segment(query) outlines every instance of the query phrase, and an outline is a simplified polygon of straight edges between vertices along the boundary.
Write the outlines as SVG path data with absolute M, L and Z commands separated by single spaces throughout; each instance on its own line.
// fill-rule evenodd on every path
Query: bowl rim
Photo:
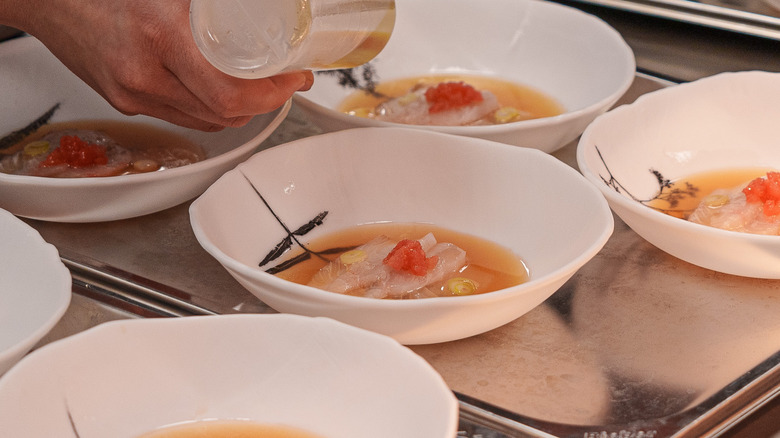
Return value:
M 359 304 L 365 308 L 428 308 L 430 303 L 440 303 L 444 306 L 457 306 L 473 301 L 497 301 L 532 290 L 540 289 L 561 279 L 570 277 L 599 252 L 610 238 L 614 230 L 614 219 L 607 202 L 598 190 L 586 181 L 582 181 L 584 189 L 594 194 L 594 200 L 598 205 L 594 210 L 594 214 L 602 216 L 603 226 L 593 237 L 585 251 L 548 273 L 539 277 L 530 276 L 529 280 L 521 284 L 483 294 L 453 297 L 434 297 L 429 299 L 409 300 L 383 300 L 328 292 L 311 286 L 294 283 L 245 264 L 228 255 L 215 245 L 207 236 L 205 230 L 201 227 L 199 217 L 202 198 L 198 197 L 189 207 L 190 223 L 196 238 L 204 249 L 227 268 L 244 277 L 269 283 L 278 289 L 285 289 L 307 297 L 336 304 L 347 303 Z M 354 128 L 302 138 L 276 147 L 276 148 L 293 147 L 300 143 L 316 141 L 321 138 L 359 135 L 366 132 L 370 135 L 382 132 L 408 132 L 418 136 L 440 136 L 457 138 L 480 145 L 514 151 L 516 153 L 529 154 L 554 166 L 561 166 L 562 171 L 570 173 L 576 177 L 583 178 L 579 172 L 547 153 L 536 149 L 518 147 L 480 138 L 462 137 L 444 133 L 421 130 L 405 127 L 369 127 L 365 128 Z M 222 176 L 220 180 L 239 172 L 243 164 Z M 262 151 L 246 162 L 262 159 Z M 219 184 L 219 179 L 213 185 Z
M 45 241 L 39 232 L 6 210 L 0 208 L 0 223 L 11 224 L 16 231 L 25 230 L 25 240 L 32 242 L 52 261 L 48 274 L 57 277 L 57 281 L 61 283 L 62 288 L 52 288 L 45 293 L 52 298 L 49 302 L 55 304 L 43 323 L 35 329 L 16 339 L 6 348 L 0 351 L 0 362 L 9 360 L 28 351 L 58 323 L 67 310 L 72 300 L 72 293 L 71 286 L 72 278 L 70 272 L 61 261 L 56 247 Z M 0 377 L 4 373 L 0 369 Z
M 286 118 L 292 106 L 292 99 L 288 99 L 283 105 L 264 115 L 271 117 L 269 124 L 250 139 L 238 146 L 218 155 L 184 166 L 167 169 L 163 171 L 102 177 L 73 177 L 65 178 L 9 174 L 0 172 L 0 183 L 31 186 L 67 188 L 104 187 L 118 186 L 136 183 L 167 181 L 185 175 L 195 173 L 223 165 L 237 159 L 248 151 L 259 148 L 258 139 L 264 139 L 277 129 Z
M 268 327 L 283 328 L 292 324 L 304 324 L 310 328 L 326 328 L 348 333 L 351 339 L 362 344 L 370 344 L 387 355 L 410 365 L 428 381 L 434 384 L 437 398 L 446 399 L 447 404 L 444 408 L 448 414 L 447 418 L 441 418 L 441 425 L 448 424 L 441 437 L 450 436 L 457 432 L 459 409 L 457 398 L 441 374 L 425 359 L 406 346 L 389 336 L 348 324 L 329 317 L 321 316 L 316 317 L 282 313 L 257 314 L 253 313 L 218 315 L 199 315 L 176 318 L 157 318 L 123 319 L 104 322 L 73 335 L 52 342 L 32 352 L 22 359 L 19 364 L 0 377 L 0 393 L 4 392 L 7 385 L 16 380 L 16 374 L 25 374 L 28 364 L 35 366 L 42 360 L 50 356 L 57 357 L 76 347 L 83 347 L 91 345 L 98 339 L 141 330 L 146 334 L 153 332 L 171 336 L 181 336 L 190 326 L 206 324 L 219 330 L 229 330 L 236 326 L 264 325 Z M 204 338 L 203 344 L 214 343 L 214 339 Z
M 593 132 L 599 129 L 601 125 L 609 122 L 611 118 L 626 112 L 632 112 L 644 107 L 645 102 L 663 99 L 683 93 L 690 88 L 697 88 L 708 85 L 712 82 L 735 80 L 740 81 L 750 81 L 752 77 L 757 76 L 768 77 L 773 76 L 780 80 L 780 73 L 752 70 L 747 71 L 724 72 L 693 81 L 670 86 L 639 96 L 634 102 L 617 107 L 598 117 L 587 127 L 581 136 L 576 149 L 576 160 L 581 173 L 598 188 L 610 204 L 614 203 L 620 207 L 646 217 L 667 227 L 678 228 L 693 233 L 698 233 L 715 238 L 726 239 L 739 239 L 751 242 L 780 245 L 780 236 L 763 235 L 722 229 L 692 222 L 665 214 L 619 193 L 607 185 L 588 165 L 588 158 L 594 153 L 588 149 L 595 144 L 592 140 Z M 629 226 L 634 222 L 630 219 L 623 219 Z

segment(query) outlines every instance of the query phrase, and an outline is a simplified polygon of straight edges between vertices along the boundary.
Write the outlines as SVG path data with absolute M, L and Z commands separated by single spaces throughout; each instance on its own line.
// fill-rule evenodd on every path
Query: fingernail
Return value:
M 303 72 L 303 80 L 304 80 L 303 84 L 299 87 L 298 91 L 306 91 L 310 89 L 313 84 L 314 80 L 314 77 L 312 72 L 308 71 L 307 72 Z

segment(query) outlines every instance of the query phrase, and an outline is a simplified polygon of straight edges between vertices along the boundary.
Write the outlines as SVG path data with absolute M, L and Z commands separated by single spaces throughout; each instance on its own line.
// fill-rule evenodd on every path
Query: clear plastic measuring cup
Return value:
M 371 60 L 384 48 L 391 34 L 395 20 L 395 0 L 190 0 L 190 22 L 196 44 L 210 63 L 229 75 L 245 78 L 258 78 L 271 76 L 282 72 L 305 69 L 322 70 L 355 67 Z

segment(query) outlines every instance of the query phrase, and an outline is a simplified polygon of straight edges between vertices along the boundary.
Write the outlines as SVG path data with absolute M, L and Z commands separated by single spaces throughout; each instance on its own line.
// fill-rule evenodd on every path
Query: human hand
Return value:
M 262 79 L 240 79 L 225 74 L 213 67 L 201 54 L 194 43 L 189 26 L 189 0 L 0 0 L 0 22 L 22 29 L 41 40 L 68 68 L 99 93 L 115 108 L 126 115 L 144 114 L 195 129 L 214 131 L 227 127 L 244 126 L 254 115 L 270 112 L 282 105 L 296 91 L 309 89 L 313 82 L 312 72 L 295 72 Z

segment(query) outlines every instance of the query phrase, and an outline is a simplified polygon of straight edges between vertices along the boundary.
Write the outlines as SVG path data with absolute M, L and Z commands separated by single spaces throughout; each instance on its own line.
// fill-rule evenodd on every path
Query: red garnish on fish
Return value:
M 72 168 L 84 168 L 108 164 L 108 159 L 105 148 L 98 145 L 89 143 L 76 136 L 62 136 L 60 140 L 60 145 L 51 152 L 45 160 L 40 163 L 39 167 L 49 167 L 66 165 Z
M 763 211 L 765 216 L 773 216 L 780 215 L 780 172 L 769 172 L 765 178 L 758 178 L 750 182 L 743 191 L 748 202 L 753 203 L 763 203 Z
M 426 90 L 425 95 L 426 100 L 429 104 L 429 113 L 436 113 L 466 106 L 483 101 L 483 95 L 473 87 L 461 81 L 462 82 L 445 82 L 437 85 Z
M 428 271 L 434 268 L 438 262 L 438 256 L 427 257 L 419 241 L 406 239 L 400 241 L 390 252 L 383 261 L 383 263 L 398 271 L 410 273 L 414 275 L 421 276 L 426 275 Z

